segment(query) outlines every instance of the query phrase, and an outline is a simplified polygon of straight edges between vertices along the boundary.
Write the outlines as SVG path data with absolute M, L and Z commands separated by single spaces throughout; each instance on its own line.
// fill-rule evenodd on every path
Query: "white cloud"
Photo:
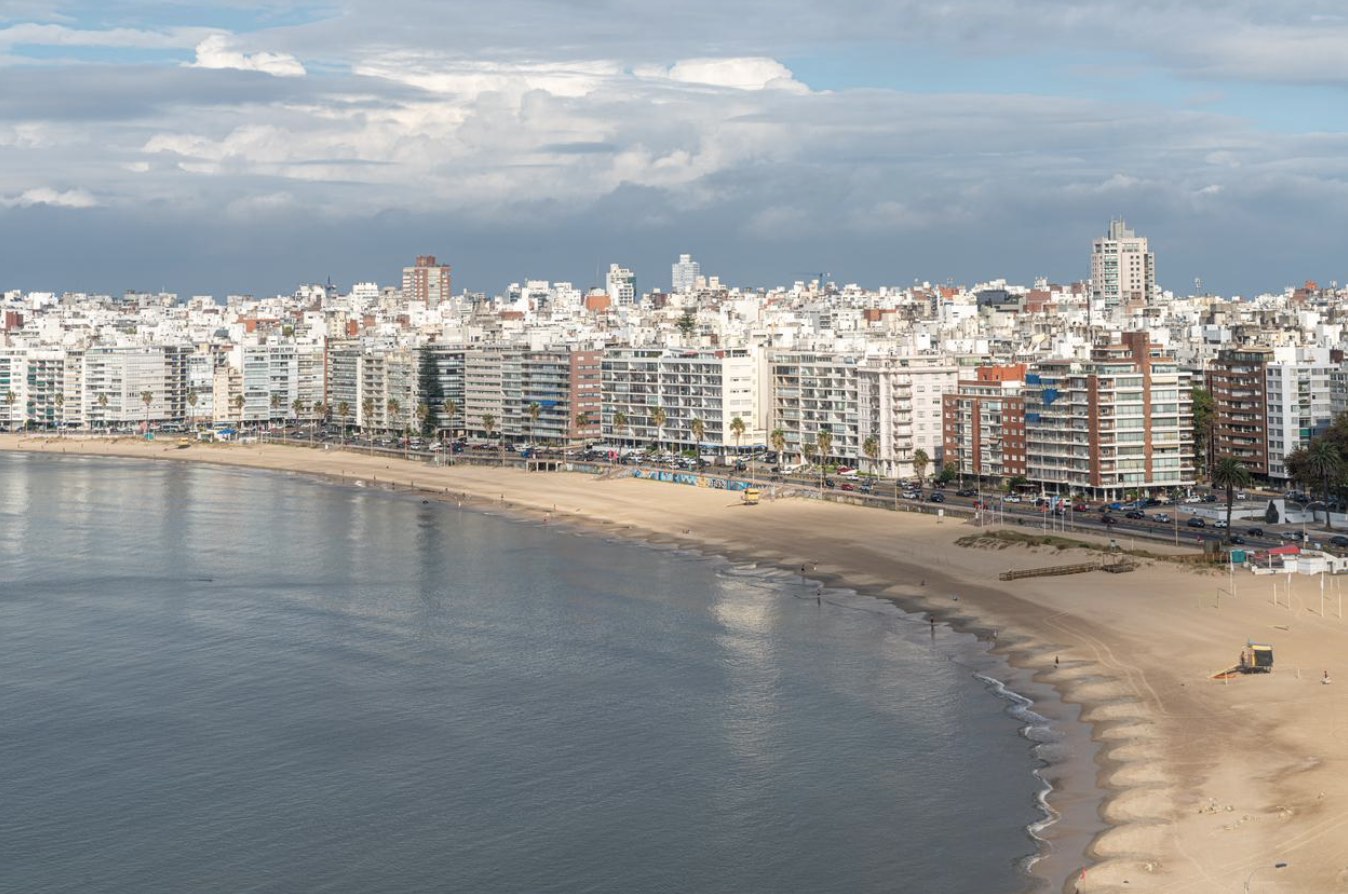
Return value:
M 223 34 L 213 34 L 196 45 L 196 59 L 192 67 L 211 69 L 232 69 L 261 72 L 280 77 L 294 77 L 306 75 L 305 67 L 293 56 L 285 53 L 265 52 L 245 53 L 235 48 L 233 38 Z
M 174 28 L 159 30 L 123 28 L 101 29 L 82 29 L 62 25 L 25 22 L 0 29 L 0 47 L 11 47 L 19 45 L 153 49 L 187 48 L 196 45 L 209 35 L 217 33 L 213 28 Z
M 41 205 L 56 207 L 81 209 L 96 207 L 100 204 L 94 196 L 82 189 L 76 189 L 61 191 L 49 188 L 29 188 L 16 196 L 0 198 L 0 205 L 7 207 L 29 207 Z
M 795 79 L 790 69 L 774 59 L 759 57 L 740 57 L 736 58 L 703 58 L 682 60 L 667 69 L 653 68 L 640 68 L 637 73 L 650 77 L 664 77 L 679 83 L 748 90 L 776 89 L 800 93 L 808 92 L 809 88 Z

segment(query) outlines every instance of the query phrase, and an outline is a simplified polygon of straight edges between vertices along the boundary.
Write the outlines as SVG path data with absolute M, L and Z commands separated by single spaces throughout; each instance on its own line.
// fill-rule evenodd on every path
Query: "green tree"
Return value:
M 530 403 L 527 409 L 527 414 L 530 420 L 529 437 L 530 443 L 537 447 L 535 435 L 537 424 L 542 412 L 542 406 L 536 401 Z
M 862 452 L 868 459 L 872 466 L 871 470 L 874 474 L 878 466 L 878 459 L 880 452 L 880 442 L 877 436 L 871 434 L 862 442 Z
M 820 486 L 822 491 L 827 459 L 831 456 L 833 445 L 833 436 L 831 432 L 827 431 L 820 431 L 816 440 L 817 456 L 820 469 Z
M 627 414 L 621 410 L 617 410 L 613 413 L 611 424 L 615 434 L 622 430 L 628 430 L 629 426 L 629 420 Z
M 700 453 L 700 448 L 705 432 L 705 424 L 703 420 L 695 417 L 690 422 L 690 429 L 694 442 L 694 449 Z
M 656 406 L 651 413 L 651 420 L 656 432 L 656 445 L 658 449 L 662 442 L 662 430 L 667 420 L 667 413 L 662 406 Z
M 17 394 L 12 390 L 7 390 L 5 398 L 8 410 L 7 416 L 11 433 L 14 429 L 13 409 L 18 398 Z
M 686 338 L 691 337 L 697 326 L 697 321 L 692 308 L 687 308 L 676 324 L 679 331 Z
M 1314 439 L 1306 454 L 1305 471 L 1321 488 L 1325 505 L 1326 529 L 1332 531 L 1332 520 L 1330 516 L 1330 508 L 1334 501 L 1333 494 L 1334 490 L 1342 480 L 1344 472 L 1344 459 L 1338 447 L 1328 437 Z
M 586 442 L 586 430 L 592 425 L 592 418 L 589 411 L 582 411 L 576 415 L 575 422 L 578 436 L 581 441 L 582 445 Z
M 734 416 L 729 424 L 729 430 L 735 440 L 736 448 L 737 462 L 739 459 L 739 453 L 743 436 L 746 432 L 746 426 L 743 420 L 740 416 Z M 753 464 L 754 460 L 752 453 L 750 459 L 749 478 L 752 483 L 754 476 Z
M 148 435 L 150 428 L 150 408 L 154 399 L 154 395 L 152 391 L 148 390 L 141 392 L 140 398 L 145 408 L 145 430 Z
M 196 428 L 196 415 L 195 410 L 199 400 L 199 394 L 194 390 L 189 390 L 186 399 L 189 409 L 189 423 L 192 428 Z
M 1202 477 L 1212 466 L 1213 429 L 1215 416 L 1215 405 L 1212 393 L 1200 386 L 1194 386 L 1191 392 L 1194 433 L 1195 457 L 1198 475 Z
M 487 437 L 490 441 L 494 432 L 497 420 L 494 414 L 487 413 L 481 416 L 481 421 Z M 498 455 L 500 465 L 504 466 L 504 448 L 503 443 L 498 445 Z
M 97 399 L 97 403 L 100 409 L 100 416 L 105 432 L 107 427 L 106 409 L 109 403 L 109 399 L 107 393 L 100 393 Z
M 57 426 L 59 435 L 63 436 L 64 432 L 64 415 L 63 410 L 65 399 L 64 394 L 59 392 L 54 395 L 53 401 L 55 406 L 55 422 Z
M 243 412 L 246 402 L 245 396 L 241 393 L 234 396 L 233 401 L 234 408 L 238 414 L 238 424 L 240 432 L 242 432 L 244 419 Z
M 348 432 L 348 426 L 349 418 L 352 412 L 352 407 L 348 401 L 343 400 L 338 402 L 336 409 L 337 415 L 341 418 L 342 422 L 341 433 L 339 437 L 339 443 L 344 442 Z
M 450 437 L 455 436 L 457 429 L 456 424 L 459 407 L 456 401 L 452 398 L 448 398 L 443 401 L 443 415 L 439 423 L 447 430 Z
M 1234 457 L 1226 456 L 1216 461 L 1211 470 L 1211 479 L 1213 486 L 1225 490 L 1226 498 L 1226 525 L 1225 536 L 1228 542 L 1231 535 L 1230 524 L 1236 489 L 1249 486 L 1252 479 L 1250 469 Z
M 773 450 L 777 455 L 778 468 L 784 468 L 786 464 L 785 454 L 786 442 L 786 434 L 784 430 L 779 427 L 772 430 L 769 435 L 769 443 Z
M 271 413 L 269 421 L 275 420 L 278 416 L 278 412 L 281 408 L 282 400 L 281 395 L 277 393 L 270 394 L 269 405 Z
M 306 402 L 297 396 L 292 402 L 291 407 L 293 415 L 292 419 L 296 428 L 300 423 L 300 419 L 304 412 L 306 406 Z
M 931 461 L 925 449 L 919 447 L 914 450 L 912 456 L 912 463 L 915 474 L 918 480 L 919 487 L 923 486 L 927 467 Z
M 362 412 L 362 433 L 371 440 L 371 453 L 373 445 L 373 417 L 377 404 L 373 397 L 367 397 L 362 400 L 361 406 Z

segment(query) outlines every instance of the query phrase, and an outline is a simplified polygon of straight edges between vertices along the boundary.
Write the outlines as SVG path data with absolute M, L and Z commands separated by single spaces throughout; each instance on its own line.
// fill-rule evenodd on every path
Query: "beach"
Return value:
M 987 542 L 962 546 L 955 541 L 981 532 L 967 521 L 793 499 L 745 506 L 729 491 L 590 474 L 530 472 L 481 466 L 440 467 L 347 451 L 256 444 L 175 446 L 165 442 L 4 435 L 0 449 L 206 462 L 323 476 L 349 483 L 419 490 L 427 499 L 462 501 L 482 510 L 527 513 L 612 536 L 671 543 L 740 561 L 801 571 L 813 579 L 894 600 L 901 606 L 987 638 L 1029 687 L 1053 687 L 1067 705 L 1077 705 L 1097 744 L 1087 761 L 1066 761 L 1051 777 L 1055 790 L 1049 803 L 1063 818 L 1044 833 L 1051 852 L 1035 869 L 1064 891 L 1238 891 L 1253 874 L 1252 891 L 1348 891 L 1348 847 L 1337 833 L 1348 818 L 1348 784 L 1337 771 L 1348 752 L 1343 726 L 1343 634 L 1335 581 L 1327 581 L 1322 616 L 1320 579 L 1198 569 L 1146 559 L 1132 572 L 998 581 L 1000 572 L 1094 560 L 1099 553 Z M 1275 673 L 1218 680 L 1213 675 L 1233 665 L 1248 641 L 1273 643 L 1278 653 Z

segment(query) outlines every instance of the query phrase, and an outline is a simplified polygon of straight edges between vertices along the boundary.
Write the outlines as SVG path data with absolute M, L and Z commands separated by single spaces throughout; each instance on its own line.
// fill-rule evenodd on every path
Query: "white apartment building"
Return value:
M 611 264 L 606 277 L 606 291 L 614 306 L 630 306 L 636 303 L 636 294 L 635 274 L 629 269 L 621 267 L 617 264 Z
M 157 345 L 130 347 L 94 347 L 85 352 L 82 377 L 84 386 L 80 401 L 84 416 L 94 428 L 135 427 L 147 422 L 180 421 L 186 418 L 187 371 L 191 348 L 186 346 Z
M 760 351 L 742 348 L 723 350 L 684 350 L 627 348 L 608 350 L 603 359 L 603 437 L 618 443 L 660 443 L 676 448 L 720 452 L 766 444 L 764 425 L 764 359 Z M 744 424 L 744 433 L 737 438 L 732 428 L 736 417 Z M 655 408 L 664 410 L 664 425 L 656 427 Z M 695 421 L 702 429 L 700 438 L 694 433 Z M 627 420 L 619 426 L 615 419 Z
M 959 368 L 948 357 L 920 356 L 869 357 L 857 368 L 858 394 L 858 450 L 848 458 L 865 456 L 864 448 L 869 438 L 875 437 L 878 453 L 875 461 L 890 475 L 909 477 L 915 473 L 912 461 L 914 451 L 921 448 L 929 459 L 928 472 L 940 470 L 944 449 L 942 422 L 944 396 L 957 390 Z
M 689 254 L 681 254 L 678 261 L 672 265 L 671 290 L 672 294 L 685 294 L 693 292 L 698 286 L 698 280 L 700 276 L 700 264 Z
M 1136 235 L 1121 219 L 1111 220 L 1106 237 L 1094 240 L 1091 259 L 1091 293 L 1093 306 L 1107 310 L 1133 300 L 1140 300 L 1150 304 L 1156 295 L 1155 255 L 1149 251 L 1147 238 Z
M 819 435 L 827 431 L 832 442 L 826 458 L 842 458 L 853 461 L 860 455 L 858 373 L 862 358 L 854 353 L 798 352 L 783 351 L 772 354 L 769 360 L 771 375 L 771 409 L 768 439 L 771 444 L 773 431 L 781 430 L 787 455 L 809 461 L 818 458 Z
M 1270 478 L 1287 480 L 1289 476 L 1285 463 L 1286 456 L 1299 448 L 1309 447 L 1311 439 L 1326 431 L 1332 422 L 1334 414 L 1331 382 L 1339 370 L 1338 364 L 1332 364 L 1328 348 L 1288 348 L 1274 348 L 1274 360 L 1264 366 L 1267 410 L 1268 474 Z

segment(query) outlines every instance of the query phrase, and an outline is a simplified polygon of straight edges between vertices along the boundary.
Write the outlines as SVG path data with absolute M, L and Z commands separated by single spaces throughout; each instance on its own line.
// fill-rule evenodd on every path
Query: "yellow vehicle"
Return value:
M 178 439 L 176 445 L 178 449 L 184 449 L 191 446 L 192 442 L 191 439 L 184 437 Z
M 746 505 L 758 505 L 760 498 L 760 490 L 756 488 L 748 488 L 742 491 L 742 502 Z

